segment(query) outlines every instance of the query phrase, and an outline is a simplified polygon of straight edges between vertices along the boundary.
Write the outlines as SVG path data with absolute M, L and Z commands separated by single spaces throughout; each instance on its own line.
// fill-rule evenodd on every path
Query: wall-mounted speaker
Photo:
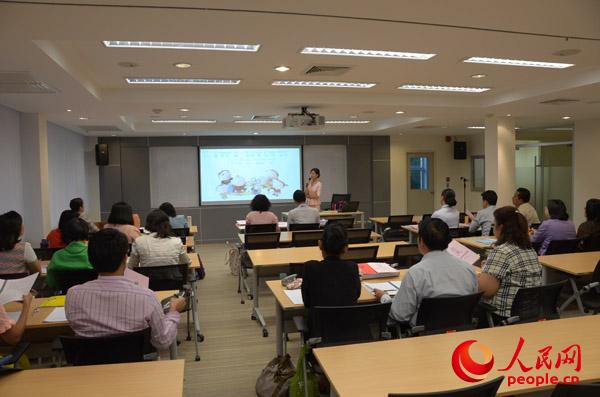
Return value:
M 96 164 L 100 166 L 105 166 L 109 164 L 109 160 L 108 145 L 106 144 L 96 144 L 95 147 Z
M 454 159 L 457 160 L 466 160 L 467 158 L 467 143 L 465 142 L 459 142 L 455 141 L 454 144 Z

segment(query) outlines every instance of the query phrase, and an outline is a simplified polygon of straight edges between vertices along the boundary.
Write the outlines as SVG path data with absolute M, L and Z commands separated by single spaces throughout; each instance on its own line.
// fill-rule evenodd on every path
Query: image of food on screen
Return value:
M 221 182 L 216 189 L 219 194 L 225 198 L 228 193 L 234 192 L 234 186 L 232 183 L 233 179 L 229 170 L 223 170 L 218 173 L 218 177 Z
M 236 193 L 245 193 L 246 191 L 246 181 L 243 176 L 237 175 L 232 179 L 231 183 L 233 186 L 233 192 Z

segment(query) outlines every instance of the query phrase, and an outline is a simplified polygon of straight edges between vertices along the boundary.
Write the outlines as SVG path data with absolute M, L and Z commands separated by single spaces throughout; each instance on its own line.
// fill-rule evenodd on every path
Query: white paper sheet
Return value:
M 292 303 L 299 305 L 303 305 L 303 301 L 302 296 L 301 289 L 296 289 L 294 290 L 284 290 L 285 293 Z
M 67 322 L 67 320 L 64 307 L 56 307 L 47 317 L 43 322 L 50 323 L 63 322 Z
M 471 265 L 475 264 L 480 258 L 480 256 L 466 247 L 455 240 L 452 240 L 448 246 L 447 251 L 450 254 L 456 257 L 465 261 Z
M 19 318 L 21 314 L 21 311 L 17 311 L 13 312 L 7 312 L 8 317 L 12 320 L 16 322 Z
M 35 273 L 23 278 L 18 279 L 6 280 L 0 280 L 0 305 L 3 305 L 9 302 L 20 300 L 22 299 L 22 297 L 30 292 L 33 285 L 37 278 L 39 273 Z
M 401 283 L 400 281 L 393 281 L 391 282 L 368 283 L 363 284 L 369 292 L 374 293 L 374 290 L 377 289 L 384 291 L 391 296 L 395 296 L 397 293 Z

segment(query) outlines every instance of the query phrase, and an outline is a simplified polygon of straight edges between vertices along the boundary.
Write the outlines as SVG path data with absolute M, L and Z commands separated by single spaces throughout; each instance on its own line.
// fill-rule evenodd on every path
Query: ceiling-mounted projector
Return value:
M 283 128 L 293 128 L 320 127 L 325 125 L 325 117 L 317 114 L 308 112 L 308 107 L 301 107 L 301 113 L 289 113 L 283 120 Z

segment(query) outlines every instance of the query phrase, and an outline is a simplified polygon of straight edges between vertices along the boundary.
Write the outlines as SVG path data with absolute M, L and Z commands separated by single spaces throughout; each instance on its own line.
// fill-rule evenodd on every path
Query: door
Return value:
M 408 186 L 407 193 L 407 210 L 408 214 L 420 215 L 425 214 L 431 214 L 435 208 L 433 164 L 433 153 L 407 153 Z

